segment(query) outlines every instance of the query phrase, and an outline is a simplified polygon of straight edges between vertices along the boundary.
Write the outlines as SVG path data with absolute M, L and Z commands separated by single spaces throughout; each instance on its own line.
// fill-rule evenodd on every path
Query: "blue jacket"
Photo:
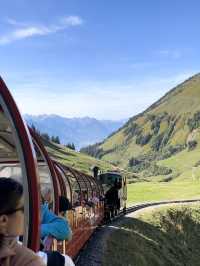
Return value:
M 43 238 L 47 236 L 51 236 L 57 239 L 58 240 L 70 240 L 72 236 L 72 232 L 69 224 L 66 219 L 64 219 L 56 215 L 48 209 L 48 204 L 44 204 L 42 205 L 41 206 L 41 238 Z

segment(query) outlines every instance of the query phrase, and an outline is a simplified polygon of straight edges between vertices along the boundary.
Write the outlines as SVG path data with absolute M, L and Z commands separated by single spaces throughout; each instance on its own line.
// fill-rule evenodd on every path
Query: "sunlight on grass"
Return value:
M 134 203 L 143 202 L 157 201 L 164 200 L 187 199 L 200 198 L 200 181 L 198 180 L 186 180 L 188 181 L 184 181 L 178 182 L 179 181 L 167 182 L 154 182 L 156 183 L 150 182 L 146 182 L 136 183 L 128 185 L 128 205 L 130 205 Z

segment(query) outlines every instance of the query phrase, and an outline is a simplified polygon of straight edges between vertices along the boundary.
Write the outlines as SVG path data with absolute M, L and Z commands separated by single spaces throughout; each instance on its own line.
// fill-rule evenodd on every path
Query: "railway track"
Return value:
M 169 204 L 176 204 L 191 203 L 200 202 L 200 199 L 195 199 L 191 200 L 174 200 L 166 201 L 154 202 L 150 202 L 138 204 L 131 206 L 126 209 L 126 214 L 124 214 L 122 210 L 117 217 L 112 220 L 112 222 L 106 224 L 98 227 L 98 229 L 92 236 L 85 246 L 81 251 L 77 257 L 75 261 L 75 265 L 80 266 L 101 266 L 102 264 L 102 259 L 104 255 L 104 250 L 106 241 L 109 237 L 110 235 L 113 231 L 113 225 L 116 225 L 119 221 L 120 223 L 120 218 L 135 211 L 149 207 L 162 205 Z
M 127 208 L 126 210 L 126 214 L 128 214 L 135 211 L 148 207 L 162 205 L 168 204 L 191 203 L 196 202 L 200 202 L 200 199 L 193 199 L 191 200 L 173 200 L 167 201 L 151 202 L 143 203 L 135 205 L 132 206 Z M 122 216 L 125 214 L 122 212 L 120 212 L 120 216 Z

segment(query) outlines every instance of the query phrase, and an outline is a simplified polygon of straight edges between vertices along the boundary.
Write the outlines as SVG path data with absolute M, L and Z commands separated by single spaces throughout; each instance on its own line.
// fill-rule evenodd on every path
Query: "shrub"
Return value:
M 195 167 L 196 167 L 200 166 L 200 161 L 197 161 L 194 166 Z
M 154 135 L 158 134 L 158 133 L 160 129 L 160 125 L 162 120 L 168 118 L 169 121 L 169 117 L 167 112 L 163 112 L 165 113 L 159 114 L 156 118 L 154 115 L 154 119 L 150 121 L 152 121 L 151 128 L 152 132 L 153 130 Z
M 160 127 L 160 123 L 161 121 L 157 119 L 156 120 L 155 119 L 151 125 L 151 129 L 153 132 L 155 136 L 159 131 Z
M 127 139 L 127 141 L 134 137 L 135 136 L 139 136 L 137 135 L 141 134 L 142 131 L 139 125 L 135 123 L 130 123 L 128 127 L 125 129 L 124 133 L 127 137 L 126 141 Z
M 154 121 L 156 117 L 154 114 L 147 114 L 147 120 Z
M 193 141 L 189 141 L 188 144 L 188 151 L 190 151 L 196 148 L 197 144 L 198 144 L 196 140 L 191 140 Z
M 144 175 L 145 177 L 150 176 L 165 175 L 171 174 L 172 172 L 173 171 L 169 168 L 162 166 L 158 166 L 158 165 L 154 163 L 155 164 L 151 164 L 151 166 L 147 169 L 149 170 L 145 171 Z
M 180 173 L 177 173 L 166 177 L 161 181 L 159 182 L 170 182 L 171 181 L 180 175 Z
M 162 181 L 163 182 L 168 182 L 172 181 L 174 177 L 172 176 L 167 176 L 169 177 L 165 177 Z
M 72 150 L 75 150 L 75 146 L 74 143 L 69 143 L 65 145 L 66 147 Z
M 133 157 L 133 159 L 132 157 L 129 161 L 129 166 L 131 167 L 132 171 L 137 173 L 142 171 L 146 169 L 150 166 L 150 163 L 148 161 L 142 160 L 137 159 Z
M 146 134 L 148 135 L 139 135 L 136 139 L 136 144 L 141 145 L 142 146 L 147 144 L 150 140 L 152 136 L 151 134 Z
M 178 145 L 170 146 L 169 146 L 164 149 L 160 152 L 160 155 L 158 155 L 158 159 L 161 160 L 166 159 L 179 152 L 180 152 L 185 149 L 185 145 L 177 144 Z
M 60 144 L 60 140 L 58 136 L 52 136 L 51 139 L 51 141 L 55 143 Z
M 98 144 L 90 145 L 88 146 L 80 149 L 80 152 L 84 153 L 96 158 L 100 159 L 106 154 L 112 152 L 116 150 L 116 147 L 112 149 L 106 150 L 106 151 L 101 148 L 99 148 L 100 143 L 96 143 Z
M 49 137 L 48 133 L 41 133 L 41 137 L 46 140 L 49 141 L 50 141 L 50 135 Z
M 132 157 L 129 161 L 129 166 L 132 166 L 130 167 L 138 165 L 142 162 L 136 158 Z
M 154 137 L 154 140 L 151 146 L 154 151 L 159 151 L 161 145 L 164 135 L 164 133 L 159 134 L 155 139 Z
M 194 128 L 195 129 L 200 127 L 200 111 L 199 111 L 195 113 L 193 117 L 188 119 L 187 124 L 191 132 Z

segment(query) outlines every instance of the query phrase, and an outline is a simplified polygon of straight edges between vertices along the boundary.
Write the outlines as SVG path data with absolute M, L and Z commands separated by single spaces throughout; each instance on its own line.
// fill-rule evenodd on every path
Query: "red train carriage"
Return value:
M 94 196 L 99 197 L 102 195 L 102 188 L 97 181 L 91 176 L 87 175 L 58 162 L 55 158 L 50 157 L 39 136 L 34 131 L 27 127 L 21 116 L 19 111 L 10 93 L 2 79 L 0 79 L 0 177 L 10 177 L 15 178 L 23 183 L 25 198 L 25 222 L 23 242 L 27 246 L 35 251 L 39 251 L 39 246 L 40 234 L 39 230 L 40 212 L 40 196 L 42 188 L 48 188 L 52 193 L 53 204 L 52 208 L 55 213 L 58 213 L 59 203 L 59 196 L 64 196 L 68 198 L 74 208 L 66 213 L 73 232 L 73 237 L 71 241 L 58 242 L 52 239 L 49 248 L 60 251 L 74 257 L 85 243 L 102 219 L 104 214 L 104 207 L 102 202 L 98 202 L 89 207 L 89 203 Z

